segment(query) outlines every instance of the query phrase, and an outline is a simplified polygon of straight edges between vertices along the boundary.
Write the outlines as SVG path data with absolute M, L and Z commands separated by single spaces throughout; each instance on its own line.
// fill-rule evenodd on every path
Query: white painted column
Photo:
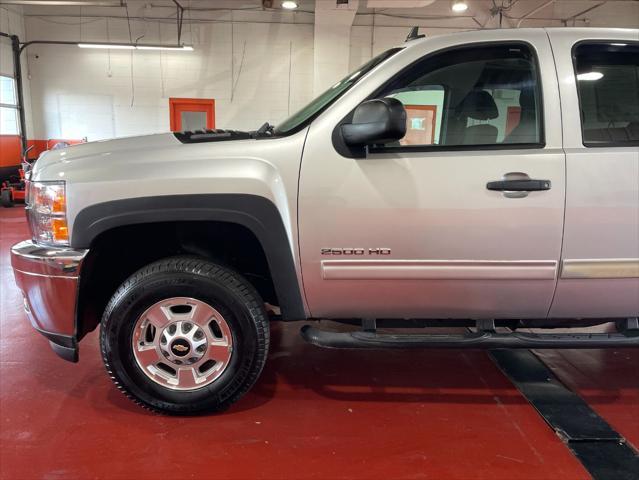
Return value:
M 349 73 L 350 40 L 351 28 L 360 0 L 350 0 L 348 4 L 338 5 L 336 0 L 315 0 L 314 50 L 314 95 L 318 95 Z

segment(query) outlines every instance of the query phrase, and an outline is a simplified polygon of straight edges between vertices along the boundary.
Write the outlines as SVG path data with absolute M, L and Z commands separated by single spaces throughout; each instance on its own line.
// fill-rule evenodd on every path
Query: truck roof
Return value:
M 518 31 L 524 36 L 528 33 L 541 31 L 554 32 L 559 32 L 566 37 L 572 37 L 576 40 L 586 37 L 593 38 L 608 38 L 612 40 L 619 39 L 628 40 L 629 36 L 639 42 L 639 29 L 624 28 L 582 27 L 532 27 L 530 28 L 490 28 L 478 30 L 472 30 L 462 31 L 437 35 L 436 38 L 449 37 L 458 37 L 461 39 L 466 36 L 481 37 L 485 36 L 487 40 L 496 40 L 495 35 L 498 31 L 500 35 L 516 37 Z M 410 40 L 400 46 L 409 46 L 424 44 L 436 36 L 427 36 Z

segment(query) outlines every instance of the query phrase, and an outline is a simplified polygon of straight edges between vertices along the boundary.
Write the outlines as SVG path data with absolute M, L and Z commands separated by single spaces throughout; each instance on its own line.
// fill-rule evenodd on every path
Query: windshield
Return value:
M 304 107 L 277 125 L 274 133 L 277 135 L 284 135 L 295 130 L 313 118 L 361 79 L 365 74 L 400 50 L 402 48 L 394 48 L 388 50 L 374 58 L 346 77 L 335 84 Z

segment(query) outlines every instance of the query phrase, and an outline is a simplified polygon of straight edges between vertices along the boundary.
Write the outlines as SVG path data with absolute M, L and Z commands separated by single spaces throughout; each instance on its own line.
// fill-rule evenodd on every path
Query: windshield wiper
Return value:
M 265 122 L 259 129 L 254 132 L 253 132 L 255 137 L 272 136 L 274 132 L 274 125 L 269 124 L 269 122 Z

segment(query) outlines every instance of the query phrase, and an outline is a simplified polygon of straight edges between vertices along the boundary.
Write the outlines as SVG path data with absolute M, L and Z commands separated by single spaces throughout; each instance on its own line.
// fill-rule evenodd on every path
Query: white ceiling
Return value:
M 568 24 L 577 16 L 582 24 L 591 17 L 602 15 L 614 17 L 615 10 L 620 4 L 639 3 L 639 0 L 549 0 L 467 0 L 470 9 L 460 14 L 456 14 L 451 11 L 452 0 L 376 0 L 372 0 L 374 5 L 392 5 L 396 4 L 429 5 L 416 8 L 369 8 L 369 0 L 359 0 L 358 14 L 365 16 L 374 13 L 390 21 L 407 18 L 422 19 L 429 19 L 445 17 L 449 20 L 457 18 L 483 22 L 488 18 L 498 17 L 498 7 L 504 7 L 502 13 L 515 19 L 532 14 L 531 19 L 548 20 L 562 20 Z M 255 12 L 263 10 L 262 0 L 177 0 L 190 12 L 213 12 L 217 10 L 229 10 Z M 126 16 L 126 9 L 121 7 L 100 8 L 84 6 L 65 6 L 30 5 L 22 7 L 26 15 L 50 14 L 58 14 Z M 171 0 L 125 0 L 131 16 L 144 9 L 153 10 L 154 16 L 170 18 L 175 18 L 175 3 Z M 313 13 L 316 1 L 332 2 L 336 0 L 297 0 L 301 7 L 293 12 Z M 639 17 L 635 20 L 626 18 L 624 23 L 639 26 Z M 281 0 L 271 0 L 275 11 L 280 10 Z M 8 3 L 8 0 L 0 0 L 0 4 Z M 286 14 L 295 15 L 287 10 Z M 60 0 L 49 0 L 53 3 Z M 13 3 L 18 0 L 9 0 Z

